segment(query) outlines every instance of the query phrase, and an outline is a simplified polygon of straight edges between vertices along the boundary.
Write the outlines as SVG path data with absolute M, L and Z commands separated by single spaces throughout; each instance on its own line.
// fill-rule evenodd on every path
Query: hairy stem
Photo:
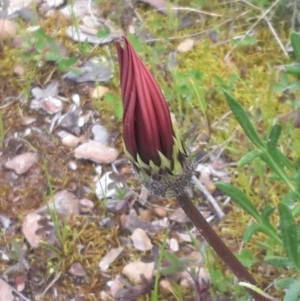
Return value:
M 218 256 L 233 274 L 238 278 L 239 282 L 247 282 L 255 286 L 257 285 L 256 281 L 248 271 L 240 262 L 225 244 L 221 239 L 213 230 L 202 215 L 197 209 L 192 202 L 188 196 L 185 193 L 177 196 L 177 201 L 191 221 Z M 246 288 L 250 295 L 257 301 L 269 301 L 270 299 L 254 291 L 249 288 Z

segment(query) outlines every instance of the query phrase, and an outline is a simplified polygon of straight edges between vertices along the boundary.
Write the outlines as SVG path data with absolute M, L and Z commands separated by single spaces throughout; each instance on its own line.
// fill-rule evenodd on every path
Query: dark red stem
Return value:
M 251 283 L 253 285 L 257 286 L 256 282 L 252 276 L 248 271 L 240 262 L 211 227 L 186 194 L 182 194 L 177 196 L 177 201 L 196 228 L 197 228 L 203 237 L 218 256 L 228 268 L 237 278 L 240 281 Z M 270 301 L 270 299 L 266 297 L 261 295 L 250 289 L 246 288 L 250 295 L 257 301 Z

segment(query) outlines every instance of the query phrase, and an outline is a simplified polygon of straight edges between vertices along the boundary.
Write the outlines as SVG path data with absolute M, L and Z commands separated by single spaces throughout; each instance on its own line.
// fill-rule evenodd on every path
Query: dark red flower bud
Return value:
M 120 81 L 123 105 L 123 137 L 125 146 L 128 153 L 135 161 L 137 166 L 144 164 L 148 166 L 152 164 L 159 167 L 163 164 L 164 157 L 170 161 L 172 161 L 174 141 L 174 133 L 169 110 L 163 95 L 158 85 L 153 77 L 136 53 L 126 37 L 123 37 L 124 46 L 122 48 L 119 43 L 115 43 L 117 50 L 120 69 Z

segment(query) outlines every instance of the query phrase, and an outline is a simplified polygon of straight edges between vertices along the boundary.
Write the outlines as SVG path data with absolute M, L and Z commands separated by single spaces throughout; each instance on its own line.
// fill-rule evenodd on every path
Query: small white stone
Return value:
M 145 231 L 139 228 L 138 228 L 136 229 L 135 229 L 131 236 L 134 246 L 137 250 L 143 251 L 147 251 L 152 249 L 153 245 L 152 245 L 151 241 Z
M 77 127 L 78 126 L 79 127 L 83 127 L 85 123 L 85 121 L 83 117 L 80 117 L 78 121 Z
M 80 96 L 77 94 L 73 94 L 71 98 L 71 99 L 75 105 L 80 106 Z
M 68 165 L 70 169 L 74 171 L 77 170 L 78 167 L 77 166 L 76 162 L 72 161 L 70 161 Z
M 177 252 L 179 249 L 179 245 L 178 241 L 174 238 L 171 238 L 169 242 L 169 246 L 172 251 Z

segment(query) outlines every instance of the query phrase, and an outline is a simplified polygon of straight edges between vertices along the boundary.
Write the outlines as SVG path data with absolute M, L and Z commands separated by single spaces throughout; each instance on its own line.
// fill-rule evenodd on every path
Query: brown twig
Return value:
M 248 282 L 256 287 L 257 283 L 252 276 L 229 249 L 217 234 L 213 230 L 192 202 L 190 198 L 184 193 L 177 196 L 177 201 L 196 228 L 197 228 L 203 237 L 223 262 L 233 274 L 237 277 L 239 281 Z M 270 299 L 248 288 L 246 288 L 250 295 L 257 301 L 270 301 Z

